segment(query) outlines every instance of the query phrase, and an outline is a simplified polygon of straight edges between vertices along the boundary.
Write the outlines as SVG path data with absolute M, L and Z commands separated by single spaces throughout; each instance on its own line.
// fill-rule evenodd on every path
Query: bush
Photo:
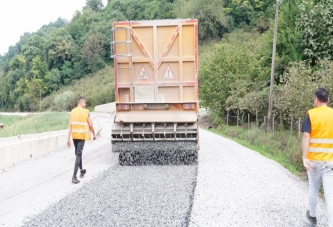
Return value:
M 56 110 L 61 111 L 67 111 L 71 110 L 74 105 L 75 107 L 75 96 L 73 92 L 71 91 L 66 91 L 61 94 L 56 96 L 56 97 L 53 102 L 53 105 Z
M 53 109 L 58 110 L 55 104 L 56 97 L 61 95 L 67 91 L 71 91 L 74 95 L 72 108 L 75 106 L 75 101 L 78 96 L 83 95 L 86 99 L 86 104 L 87 108 L 92 109 L 97 105 L 113 102 L 115 99 L 113 77 L 113 66 L 108 66 L 103 69 L 93 74 L 88 75 L 81 79 L 71 83 L 71 84 L 64 86 L 57 91 L 53 92 L 42 100 L 42 110 L 51 110 Z
M 276 92 L 274 103 L 274 107 L 277 112 L 281 112 L 285 114 L 285 116 L 292 115 L 296 118 L 301 118 L 305 117 L 306 112 L 313 107 L 313 100 L 314 94 L 317 88 L 322 87 L 327 88 L 331 96 L 333 93 L 333 62 L 329 61 L 322 61 L 318 63 L 316 68 L 312 68 L 307 64 L 303 62 L 295 63 L 294 66 L 289 68 L 287 72 L 281 77 L 281 81 L 284 83 L 279 86 Z
M 267 104 L 262 102 L 266 99 L 267 90 L 266 87 L 269 80 L 269 75 L 270 65 L 267 60 L 271 47 L 268 46 L 268 36 L 252 33 L 246 33 L 242 31 L 236 31 L 229 35 L 216 46 L 214 51 L 210 54 L 201 66 L 200 70 L 199 85 L 201 106 L 209 108 L 214 115 L 218 116 L 222 116 L 226 110 L 242 110 L 255 112 L 257 110 L 264 109 Z

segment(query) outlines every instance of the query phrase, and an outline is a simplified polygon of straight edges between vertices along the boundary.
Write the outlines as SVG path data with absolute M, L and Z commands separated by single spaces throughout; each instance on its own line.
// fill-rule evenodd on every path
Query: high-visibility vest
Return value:
M 333 109 L 329 107 L 325 106 L 321 106 L 310 110 L 308 112 L 311 125 L 310 140 L 307 157 L 309 160 L 316 161 L 333 161 Z
M 75 139 L 87 140 L 91 140 L 91 132 L 88 124 L 89 110 L 79 107 L 75 107 L 71 112 L 70 122 L 72 127 L 72 138 Z

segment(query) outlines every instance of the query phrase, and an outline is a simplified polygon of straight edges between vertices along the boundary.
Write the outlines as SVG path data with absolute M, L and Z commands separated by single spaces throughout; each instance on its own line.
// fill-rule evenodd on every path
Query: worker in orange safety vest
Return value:
M 91 133 L 93 134 L 93 138 L 95 141 L 96 137 L 95 132 L 92 123 L 90 119 L 90 115 L 89 110 L 85 109 L 86 101 L 84 97 L 80 96 L 77 101 L 77 107 L 72 110 L 71 113 L 69 125 L 67 145 L 69 149 L 71 145 L 70 137 L 72 136 L 73 142 L 74 143 L 76 159 L 74 167 L 74 172 L 72 180 L 72 183 L 76 184 L 80 182 L 77 178 L 78 167 L 80 169 L 80 177 L 82 178 L 86 172 L 86 169 L 83 169 L 82 164 L 82 154 L 85 142 L 85 140 L 91 140 Z
M 308 111 L 302 126 L 303 135 L 302 140 L 302 152 L 303 166 L 307 169 L 309 185 L 309 201 L 310 209 L 306 212 L 306 216 L 312 226 L 316 226 L 317 222 L 316 213 L 317 197 L 321 182 L 322 180 L 323 183 L 325 198 L 327 206 L 328 226 L 333 227 L 333 109 L 327 106 L 329 99 L 328 91 L 324 88 L 318 88 L 315 94 L 314 102 L 315 108 Z

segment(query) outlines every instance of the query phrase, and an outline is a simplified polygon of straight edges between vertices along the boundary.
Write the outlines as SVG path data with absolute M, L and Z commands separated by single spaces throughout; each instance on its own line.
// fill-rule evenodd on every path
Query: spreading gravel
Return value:
M 109 169 L 102 173 L 97 177 L 84 185 L 72 194 L 62 199 L 56 204 L 46 209 L 45 211 L 25 222 L 24 226 L 117 226 L 121 227 L 134 226 L 168 226 L 172 227 L 181 226 L 186 226 L 189 219 L 191 203 L 197 174 L 197 165 L 191 165 L 187 166 L 151 166 L 129 167 L 116 166 Z
M 228 139 L 223 138 L 207 131 L 200 130 L 200 148 L 197 165 L 155 166 L 115 166 L 102 173 L 70 195 L 64 198 L 58 203 L 48 208 L 43 212 L 27 221 L 24 226 L 118 226 L 122 227 L 133 226 L 176 227 L 180 226 L 199 227 L 305 227 L 309 226 L 305 217 L 305 213 L 308 208 L 308 188 L 307 183 L 300 180 L 280 165 L 269 159 Z M 317 212 L 318 226 L 327 226 L 325 205 L 322 199 L 319 199 Z
M 157 142 L 114 142 L 112 148 L 114 152 L 119 152 L 119 161 L 120 165 L 130 166 L 141 165 L 171 165 L 196 164 L 198 155 L 198 146 L 196 142 L 192 141 L 165 141 L 161 142 L 159 141 Z
M 302 227 L 309 226 L 304 213 L 309 209 L 308 202 L 308 187 L 307 183 L 300 180 L 276 162 L 266 158 L 256 152 L 246 148 L 232 141 L 203 130 L 199 131 L 201 136 L 197 185 L 195 190 L 194 201 L 190 223 L 189 227 L 283 227 Z M 318 226 L 327 226 L 326 221 L 326 210 L 322 200 L 320 198 L 317 211 Z

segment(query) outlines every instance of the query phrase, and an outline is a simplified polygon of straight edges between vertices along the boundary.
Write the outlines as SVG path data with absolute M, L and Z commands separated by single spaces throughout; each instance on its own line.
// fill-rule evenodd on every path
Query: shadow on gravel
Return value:
M 187 226 L 190 218 L 193 199 L 197 175 L 197 165 L 189 165 L 187 166 L 147 166 L 125 167 L 119 166 L 113 167 L 101 173 L 94 179 L 87 183 L 77 190 L 59 201 L 58 203 L 51 206 L 41 213 L 32 217 L 25 222 L 24 226 L 117 226 L 121 227 L 132 226 L 168 226 L 172 227 L 181 226 Z

